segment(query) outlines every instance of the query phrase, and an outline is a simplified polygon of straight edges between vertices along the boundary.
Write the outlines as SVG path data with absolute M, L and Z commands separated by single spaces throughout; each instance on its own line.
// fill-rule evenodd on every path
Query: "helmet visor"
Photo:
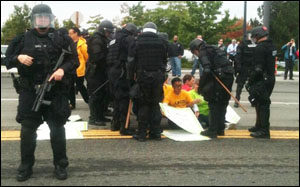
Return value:
M 47 28 L 54 28 L 54 20 L 55 16 L 53 14 L 45 13 L 41 13 L 39 14 L 34 14 L 32 17 L 32 27 L 34 28 L 38 28 L 42 29 Z

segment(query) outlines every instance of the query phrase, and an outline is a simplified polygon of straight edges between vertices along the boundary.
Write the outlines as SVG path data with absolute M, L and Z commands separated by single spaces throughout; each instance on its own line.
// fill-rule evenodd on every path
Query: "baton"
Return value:
M 92 93 L 92 95 L 94 95 L 103 87 L 110 81 L 108 80 L 105 82 Z
M 130 98 L 128 109 L 127 116 L 126 120 L 125 129 L 128 129 L 130 119 L 130 115 L 132 106 L 132 101 Z
M 228 89 L 217 76 L 213 73 L 211 74 L 213 74 L 215 78 L 227 92 L 229 95 L 230 93 L 230 96 L 234 99 L 237 104 L 238 102 L 238 104 L 243 110 L 243 111 L 247 113 L 247 111 L 240 103 L 232 94 Z

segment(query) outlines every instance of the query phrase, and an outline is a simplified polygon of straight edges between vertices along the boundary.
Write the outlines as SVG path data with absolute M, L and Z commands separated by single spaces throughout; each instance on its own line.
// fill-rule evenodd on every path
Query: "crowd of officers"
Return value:
M 66 142 L 64 125 L 71 113 L 69 102 L 69 90 L 74 81 L 82 86 L 83 79 L 72 80 L 73 75 L 80 65 L 78 57 L 85 59 L 88 55 L 86 74 L 88 96 L 84 99 L 89 105 L 90 111 L 89 124 L 102 125 L 109 121 L 104 115 L 111 99 L 113 102 L 113 119 L 111 123 L 111 130 L 120 130 L 120 134 L 131 134 L 125 126 L 128 109 L 133 100 L 133 111 L 137 115 L 138 125 L 138 131 L 132 138 L 144 142 L 147 138 L 161 140 L 161 128 L 160 124 L 162 117 L 159 104 L 164 98 L 163 87 L 168 56 L 168 43 L 164 34 L 159 36 L 157 26 L 150 21 L 144 25 L 140 34 L 135 24 L 129 23 L 115 33 L 113 23 L 107 20 L 101 22 L 96 32 L 87 41 L 87 55 L 80 54 L 79 48 L 82 44 L 81 39 L 77 41 L 68 35 L 77 34 L 78 30 L 74 29 L 69 33 L 61 29 L 57 31 L 54 27 L 54 17 L 50 7 L 44 4 L 34 6 L 31 16 L 32 29 L 12 40 L 6 53 L 5 63 L 8 69 L 17 66 L 20 77 L 18 79 L 19 85 L 16 91 L 20 94 L 16 120 L 21 124 L 21 163 L 18 169 L 17 181 L 24 181 L 30 178 L 35 160 L 34 154 L 37 136 L 36 130 L 45 120 L 49 126 L 56 178 L 62 180 L 68 178 L 66 169 L 69 163 L 66 153 Z M 242 63 L 241 72 L 251 69 L 252 73 L 249 77 L 247 88 L 250 94 L 250 101 L 256 107 L 257 117 L 255 127 L 250 129 L 252 137 L 269 138 L 270 97 L 275 83 L 274 70 L 274 61 L 275 51 L 271 40 L 267 39 L 268 32 L 266 27 L 257 27 L 252 32 L 252 37 L 257 45 L 250 55 L 247 41 L 243 42 L 240 48 L 241 52 L 240 60 Z M 216 80 L 217 76 L 230 91 L 232 87 L 234 70 L 223 51 L 198 39 L 194 39 L 190 44 L 190 49 L 193 54 L 198 56 L 204 69 L 201 78 L 198 91 L 208 103 L 210 109 L 209 128 L 201 134 L 215 139 L 219 135 L 224 135 L 226 108 L 229 102 L 230 96 Z M 42 106 L 38 112 L 32 111 L 32 107 L 36 97 L 36 88 L 44 83 L 47 74 L 51 74 L 49 81 L 53 86 L 45 95 L 45 99 L 52 102 Z M 67 50 L 71 52 L 66 54 L 62 64 L 58 69 L 52 69 L 63 50 Z M 86 95 L 83 87 L 82 92 Z

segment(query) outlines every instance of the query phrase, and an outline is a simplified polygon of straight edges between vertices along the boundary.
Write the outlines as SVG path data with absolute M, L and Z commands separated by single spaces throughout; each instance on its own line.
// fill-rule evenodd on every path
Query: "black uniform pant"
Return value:
M 259 98 L 255 106 L 256 112 L 256 123 L 255 125 L 258 129 L 267 133 L 269 133 L 270 125 L 269 119 L 270 117 L 270 106 L 271 102 L 270 98 L 273 88 L 268 87 L 265 91 L 268 95 L 267 97 L 263 98 L 264 99 Z
M 52 104 L 49 106 L 42 105 L 39 112 L 35 112 L 31 111 L 35 98 L 34 92 L 21 92 L 19 96 L 19 103 L 18 108 L 17 121 L 22 124 L 21 131 L 21 164 L 18 171 L 20 171 L 28 169 L 33 166 L 35 162 L 35 158 L 34 154 L 36 146 L 36 141 L 37 135 L 36 131 L 37 129 L 43 121 L 46 121 L 49 126 L 50 130 L 51 145 L 53 152 L 53 165 L 59 165 L 64 168 L 68 166 L 68 159 L 66 153 L 66 147 L 65 130 L 64 125 L 66 121 L 69 116 L 62 117 L 55 114 L 56 107 L 52 105 L 56 104 L 52 99 Z M 63 107 L 67 110 L 69 110 L 68 102 L 67 97 L 63 97 L 61 101 L 62 101 Z
M 240 95 L 241 97 L 242 90 L 248 77 L 248 73 L 249 67 L 242 67 L 242 68 L 238 75 L 236 79 L 237 86 L 236 91 L 236 96 L 237 100 L 240 100 Z
M 105 101 L 107 97 L 107 92 L 104 87 L 97 92 L 95 94 L 91 94 L 90 98 L 89 99 L 90 116 L 89 119 L 93 121 L 100 121 L 105 118 L 104 117 L 105 108 L 106 104 Z
M 138 120 L 139 124 L 138 125 L 138 131 L 139 135 L 145 137 L 147 134 L 148 124 L 149 126 L 150 134 L 155 135 L 160 135 L 161 133 L 161 124 L 160 126 L 162 116 L 161 115 L 159 104 L 158 103 L 154 105 L 141 104 L 139 105 Z
M 139 123 L 138 132 L 140 136 L 146 136 L 146 132 L 149 124 L 150 128 L 150 133 L 154 135 L 160 135 L 161 133 L 161 118 L 162 118 L 160 110 L 159 103 L 162 100 L 163 96 L 163 85 L 164 77 L 163 73 L 158 71 L 159 72 L 146 72 L 142 74 L 144 75 L 138 76 L 138 82 L 140 89 L 140 96 L 138 110 L 138 121 Z
M 85 103 L 88 103 L 89 98 L 88 94 L 87 89 L 84 84 L 84 77 L 76 77 L 76 74 L 73 78 L 70 89 L 69 97 L 70 101 L 70 104 L 75 107 L 76 106 L 75 87 L 74 83 L 76 83 L 76 89 L 80 92 Z
M 209 126 L 208 130 L 215 133 L 224 131 L 225 127 L 225 119 L 226 111 L 228 104 L 229 103 L 221 103 L 213 102 L 209 102 L 208 104 L 210 109 L 209 118 Z
M 255 125 L 260 131 L 264 131 L 265 133 L 269 133 L 270 125 L 269 119 L 270 117 L 270 111 L 271 99 L 270 99 L 275 83 L 275 76 L 271 76 L 273 77 L 268 78 L 264 85 L 264 87 L 259 96 L 257 97 L 255 105 L 256 113 L 256 121 Z
M 124 131 L 125 129 L 126 120 L 128 111 L 129 101 L 130 100 L 129 95 L 129 85 L 128 80 L 127 80 L 124 78 L 120 78 L 117 80 L 111 81 L 111 92 L 114 97 L 113 102 L 113 109 L 114 107 L 113 114 L 113 119 L 112 128 L 113 130 L 117 130 L 121 129 L 121 131 Z
M 259 130 L 263 131 L 267 133 L 269 133 L 270 125 L 269 119 L 270 117 L 270 104 L 265 104 L 257 103 L 255 107 L 256 111 L 256 120 L 255 127 Z

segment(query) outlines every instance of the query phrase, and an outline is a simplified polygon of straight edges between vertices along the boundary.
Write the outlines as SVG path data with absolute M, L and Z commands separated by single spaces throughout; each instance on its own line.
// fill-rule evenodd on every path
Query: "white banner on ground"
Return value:
M 167 118 L 169 119 L 181 128 L 184 130 L 165 130 L 163 131 L 163 135 L 173 140 L 178 141 L 197 141 L 210 140 L 210 138 L 200 135 L 200 132 L 204 130 L 203 129 L 195 115 L 191 109 L 192 108 L 175 108 L 163 103 L 160 103 L 160 105 L 161 109 Z
M 240 117 L 234 110 L 230 105 L 228 105 L 226 114 L 225 119 L 225 120 L 231 124 L 237 124 L 241 118 Z
M 178 141 L 197 141 L 210 140 L 210 138 L 201 135 L 193 134 L 192 134 L 186 131 L 182 130 L 164 130 L 163 133 L 163 135 L 173 140 Z
M 160 106 L 163 112 L 168 119 L 169 119 L 181 128 L 190 133 L 194 134 L 199 135 L 202 130 L 203 132 L 203 129 L 195 115 L 191 109 L 192 108 L 176 108 L 169 106 L 168 105 L 164 103 L 160 103 Z
M 81 117 L 78 115 L 71 115 L 68 119 L 68 121 L 73 122 L 81 120 Z
M 83 139 L 83 135 L 82 135 L 81 131 L 85 131 L 88 130 L 88 123 L 85 121 L 82 121 L 78 122 L 67 122 L 65 125 L 66 139 Z M 37 140 L 50 140 L 50 130 L 48 125 L 45 121 L 37 130 Z M 77 118 L 78 120 L 78 116 L 74 116 L 76 117 L 71 119 L 73 119 Z M 80 116 L 79 117 L 80 119 Z

